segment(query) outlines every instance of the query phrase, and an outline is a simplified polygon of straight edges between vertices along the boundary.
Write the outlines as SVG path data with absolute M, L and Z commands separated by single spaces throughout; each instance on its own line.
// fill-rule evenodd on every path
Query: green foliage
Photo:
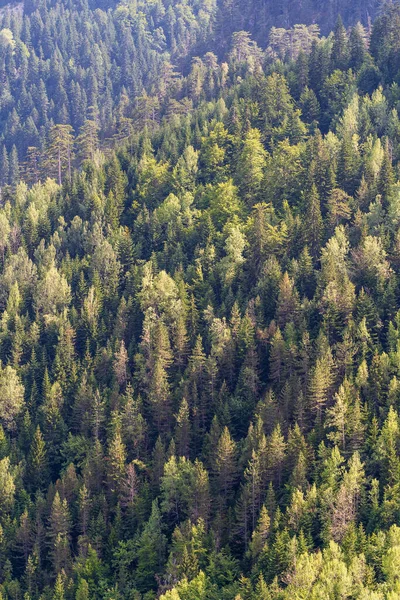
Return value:
M 292 27 L 284 30 L 272 2 L 137 2 L 116 5 L 49 3 L 25 3 L 23 16 L 18 8 L 0 11 L 1 124 L 0 183 L 0 579 L 3 598 L 78 600 L 154 599 L 177 600 L 394 599 L 399 595 L 400 386 L 399 238 L 399 6 L 385 6 L 369 33 L 360 23 L 347 30 L 353 16 L 364 18 L 358 2 L 347 9 L 329 37 L 320 37 L 318 26 L 291 24 L 297 13 L 315 16 L 310 3 L 279 3 Z M 333 27 L 337 9 L 326 1 L 323 33 Z M 251 36 L 266 42 L 266 23 L 276 18 L 265 51 Z

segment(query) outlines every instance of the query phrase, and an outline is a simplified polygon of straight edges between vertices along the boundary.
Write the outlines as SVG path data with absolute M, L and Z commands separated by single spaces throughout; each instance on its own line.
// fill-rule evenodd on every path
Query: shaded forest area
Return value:
M 0 14 L 0 76 L 3 83 L 0 94 L 0 186 L 17 183 L 20 177 L 27 179 L 30 171 L 51 143 L 51 132 L 53 125 L 70 125 L 73 138 L 78 138 L 89 121 L 99 132 L 103 147 L 107 148 L 130 134 L 132 128 L 142 127 L 148 110 L 155 120 L 161 107 L 165 112 L 166 90 L 178 86 L 181 74 L 189 74 L 192 57 L 205 55 L 210 49 L 222 62 L 229 51 L 232 33 L 242 30 L 248 30 L 264 50 L 268 44 L 270 27 L 278 28 L 278 35 L 282 35 L 282 28 L 290 29 L 297 23 L 320 24 L 325 35 L 333 28 L 338 14 L 342 14 L 346 25 L 354 25 L 358 20 L 368 27 L 379 6 L 376 0 L 366 3 L 328 1 L 287 2 L 222 0 L 188 0 L 178 3 L 167 0 L 137 0 L 125 3 L 80 1 L 66 2 L 26 0 L 24 4 L 6 4 Z M 187 106 L 168 108 L 185 114 Z M 181 98 L 187 98 L 187 91 L 177 90 Z M 153 104 L 149 107 L 148 96 L 152 96 Z

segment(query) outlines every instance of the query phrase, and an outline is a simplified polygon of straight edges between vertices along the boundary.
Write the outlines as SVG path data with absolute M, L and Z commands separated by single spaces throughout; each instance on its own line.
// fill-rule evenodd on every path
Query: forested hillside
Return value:
M 160 109 L 165 109 L 166 91 L 179 85 L 180 74 L 187 75 L 193 56 L 203 56 L 210 50 L 223 61 L 230 48 L 231 35 L 236 31 L 248 30 L 264 50 L 268 45 L 270 27 L 278 28 L 272 39 L 285 35 L 283 28 L 291 28 L 297 23 L 320 24 L 322 33 L 328 34 L 341 13 L 346 25 L 353 25 L 359 20 L 367 27 L 378 8 L 378 0 L 347 2 L 309 0 L 305 2 L 261 0 L 185 0 L 179 3 L 168 0 L 135 0 L 120 3 L 104 0 L 55 1 L 27 0 L 23 3 L 7 4 L 0 12 L 0 78 L 2 83 L 0 94 L 0 185 L 15 184 L 20 178 L 36 180 L 37 162 L 45 163 L 53 139 L 52 128 L 56 125 L 69 125 L 67 132 L 75 139 L 89 131 L 91 136 L 99 135 L 103 148 L 108 148 L 135 129 L 143 127 L 143 121 L 150 116 L 156 120 Z M 179 109 L 185 114 L 187 109 L 185 105 Z M 287 51 L 292 44 L 285 41 Z M 168 108 L 179 112 L 178 106 Z
M 321 37 L 330 21 L 279 28 L 278 20 L 262 46 L 226 16 L 229 6 L 194 0 L 186 3 L 140 2 L 112 7 L 48 2 L 4 11 L 0 38 L 2 158 L 0 220 L 0 600 L 399 600 L 400 594 L 400 4 L 387 4 L 370 28 L 357 22 L 357 3 L 337 21 L 331 34 Z M 209 42 L 216 31 L 221 36 L 215 48 Z

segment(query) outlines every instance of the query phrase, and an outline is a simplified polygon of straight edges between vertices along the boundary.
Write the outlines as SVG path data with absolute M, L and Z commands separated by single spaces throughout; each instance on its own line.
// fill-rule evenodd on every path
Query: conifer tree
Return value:
M 37 426 L 31 447 L 29 458 L 29 470 L 27 474 L 32 486 L 32 489 L 42 490 L 47 482 L 47 455 L 45 443 L 39 426 Z
M 310 251 L 311 256 L 315 259 L 319 256 L 323 232 L 323 223 L 321 214 L 320 201 L 316 186 L 313 183 L 309 196 L 307 204 L 307 210 L 305 222 L 305 240 Z
M 176 416 L 176 429 L 175 438 L 177 446 L 178 456 L 188 456 L 189 452 L 190 442 L 190 416 L 189 407 L 187 402 L 185 398 L 183 398 L 180 406 L 178 414 Z
M 28 182 L 31 186 L 39 182 L 41 178 L 41 167 L 40 162 L 41 156 L 40 151 L 37 147 L 33 146 L 29 146 L 27 149 L 26 159 L 24 165 L 24 180 Z
M 79 135 L 77 138 L 77 142 L 80 156 L 84 160 L 89 159 L 93 161 L 95 156 L 95 153 L 98 148 L 98 135 L 100 127 L 98 123 L 94 120 L 86 119 L 80 129 Z
M 264 171 L 266 164 L 266 152 L 261 142 L 261 135 L 259 130 L 252 129 L 247 132 L 243 143 L 243 147 L 238 159 L 238 168 L 237 175 L 239 188 L 250 206 L 256 203 L 261 189 L 261 185 L 264 175 Z
M 19 162 L 18 153 L 17 149 L 15 145 L 13 145 L 10 155 L 9 164 L 9 184 L 14 187 L 20 182 L 20 169 Z
M 234 483 L 236 478 L 236 447 L 226 426 L 222 431 L 216 450 L 215 465 L 215 472 L 217 484 L 221 492 L 222 498 L 225 504 L 229 501 Z
M 51 509 L 48 536 L 50 554 L 54 571 L 57 575 L 61 574 L 62 570 L 68 570 L 70 566 L 70 516 L 66 499 L 61 500 L 59 493 L 56 492 Z
M 123 443 L 119 429 L 118 427 L 111 441 L 108 452 L 108 479 L 110 492 L 118 498 L 121 493 L 126 470 L 126 449 Z
M 366 50 L 366 39 L 365 41 L 366 34 L 365 30 L 361 24 L 357 23 L 351 30 L 349 38 L 349 46 L 350 52 L 349 67 L 358 72 L 361 68 L 366 58 L 367 51 Z
M 66 174 L 71 181 L 72 173 L 73 149 L 73 129 L 70 125 L 64 124 L 56 124 L 50 130 L 48 147 L 46 151 L 44 163 L 47 171 L 57 180 L 59 185 L 61 185 Z
M 0 183 L 2 187 L 8 184 L 9 182 L 9 160 L 7 150 L 5 146 L 3 145 L 0 160 L 1 158 L 0 167 Z
M 138 563 L 136 573 L 136 579 L 138 590 L 144 590 L 154 589 L 156 586 L 155 574 L 161 573 L 165 558 L 166 544 L 166 538 L 162 531 L 162 527 L 161 516 L 157 501 L 155 500 L 152 505 L 151 515 L 138 541 L 137 552 L 137 557 Z
M 333 67 L 337 69 L 346 70 L 349 60 L 349 44 L 347 34 L 342 21 L 341 17 L 339 15 L 334 32 L 334 36 L 332 50 L 332 59 Z

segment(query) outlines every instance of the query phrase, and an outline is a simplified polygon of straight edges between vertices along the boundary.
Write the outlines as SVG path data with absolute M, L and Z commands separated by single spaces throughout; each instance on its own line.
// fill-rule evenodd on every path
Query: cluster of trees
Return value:
M 315 23 L 319 24 L 324 35 L 328 35 L 334 28 L 337 19 L 340 14 L 346 26 L 354 25 L 358 20 L 366 26 L 379 14 L 383 4 L 390 3 L 390 0 L 355 0 L 351 3 L 347 0 L 325 0 L 321 2 L 317 0 L 303 0 L 299 2 L 292 0 L 282 0 L 278 2 L 271 0 L 218 0 L 217 26 L 224 34 L 226 45 L 228 34 L 244 29 L 250 31 L 259 44 L 266 46 L 268 30 L 273 27 L 290 29 L 300 23 L 310 25 Z
M 22 12 L 19 5 L 4 8 L 0 16 L 0 74 L 2 85 L 0 96 L 0 152 L 1 170 L 0 185 L 18 183 L 21 168 L 29 149 L 42 153 L 49 142 L 49 133 L 54 125 L 70 125 L 77 137 L 93 121 L 101 132 L 104 139 L 129 133 L 128 105 L 133 108 L 133 98 L 140 98 L 146 89 L 162 100 L 165 85 L 175 77 L 173 62 L 185 59 L 190 49 L 203 44 L 210 32 L 216 8 L 214 0 L 188 1 L 178 4 L 167 1 L 146 2 L 142 0 L 110 6 L 106 3 L 39 1 L 27 1 Z
M 287 52 L 263 52 L 245 31 L 236 33 L 225 61 L 210 53 L 193 61 L 190 71 L 172 91 L 165 88 L 164 109 L 155 108 L 151 93 L 126 108 L 145 114 L 114 153 L 99 150 L 97 119 L 84 119 L 81 136 L 75 140 L 69 123 L 52 124 L 46 148 L 30 151 L 26 174 L 3 189 L 0 226 L 0 597 L 7 600 L 242 600 L 331 599 L 394 600 L 400 596 L 400 310 L 400 138 L 398 69 L 400 6 L 389 5 L 369 33 L 359 24 L 347 32 L 340 20 L 329 38 L 314 37 L 315 29 L 296 28 L 306 47 Z M 135 5 L 118 9 L 134 18 Z M 115 18 L 96 9 L 93 19 Z M 147 3 L 147 11 L 159 10 L 159 3 Z M 73 152 L 84 155 L 79 169 Z M 275 30 L 275 42 L 286 37 Z
M 198 99 L 198 86 L 204 70 L 213 96 L 218 65 L 216 57 L 228 52 L 231 34 L 240 30 L 248 30 L 264 49 L 268 44 L 268 30 L 274 25 L 270 38 L 273 55 L 296 57 L 300 49 L 308 50 L 313 39 L 318 39 L 318 27 L 311 24 L 309 28 L 294 24 L 322 22 L 324 34 L 329 32 L 338 13 L 342 12 L 346 24 L 353 24 L 359 19 L 367 26 L 376 9 L 377 1 L 366 2 L 324 2 L 324 15 L 313 0 L 304 3 L 261 1 L 251 2 L 216 0 L 185 0 L 179 4 L 167 0 L 120 2 L 122 3 L 26 0 L 24 4 L 8 5 L 0 13 L 0 75 L 2 83 L 0 98 L 0 187 L 17 185 L 21 177 L 32 185 L 42 173 L 47 174 L 47 154 L 55 126 L 68 125 L 75 140 L 90 135 L 92 143 L 74 157 L 76 166 L 89 155 L 93 160 L 93 148 L 100 142 L 103 149 L 112 147 L 116 141 L 129 137 L 133 129 L 140 130 L 148 122 L 152 125 L 164 114 L 185 114 Z M 196 58 L 192 66 L 192 75 L 187 87 L 182 80 L 182 72 L 187 76 L 192 58 L 203 54 L 212 49 L 201 65 Z M 264 54 L 258 48 L 258 57 Z

